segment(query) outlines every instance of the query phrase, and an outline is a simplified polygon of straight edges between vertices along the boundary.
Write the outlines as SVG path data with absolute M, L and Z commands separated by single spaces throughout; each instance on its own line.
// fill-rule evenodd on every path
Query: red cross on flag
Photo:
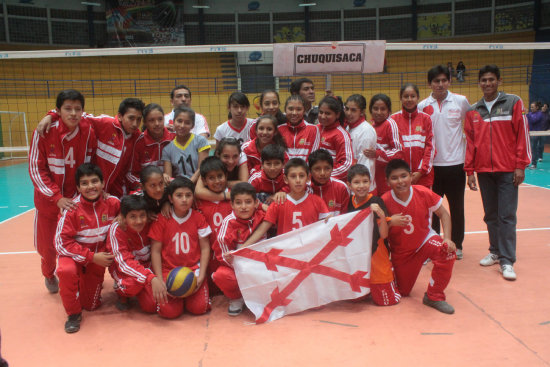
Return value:
M 373 224 L 371 209 L 365 209 L 331 218 L 327 223 L 321 221 L 293 231 L 235 251 L 233 263 L 239 286 L 247 306 L 255 315 L 257 324 L 275 320 L 285 315 L 299 312 L 336 301 L 361 297 L 370 292 L 370 266 Z

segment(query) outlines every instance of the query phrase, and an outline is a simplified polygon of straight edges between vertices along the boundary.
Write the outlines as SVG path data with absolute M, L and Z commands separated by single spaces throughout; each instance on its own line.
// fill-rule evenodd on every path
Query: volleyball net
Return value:
M 37 123 L 47 111 L 55 107 L 55 98 L 60 91 L 69 88 L 79 90 L 86 98 L 85 111 L 89 113 L 115 115 L 122 98 L 137 97 L 148 103 L 159 103 L 167 113 L 171 111 L 170 92 L 175 86 L 186 85 L 192 92 L 192 108 L 206 117 L 212 134 L 218 125 L 227 120 L 227 97 L 236 90 L 246 93 L 251 103 L 248 117 L 254 118 L 261 112 L 257 97 L 265 89 L 279 90 L 282 104 L 289 94 L 289 86 L 294 77 L 273 77 L 273 44 L 255 44 L 249 45 L 176 46 L 135 48 L 96 49 L 0 52 L 0 112 L 0 144 L 0 151 L 5 158 L 26 156 L 29 137 Z M 418 85 L 422 100 L 431 92 L 427 83 L 427 70 L 436 64 L 451 65 L 453 71 L 451 89 L 455 93 L 466 95 L 471 104 L 482 97 L 477 81 L 477 72 L 485 64 L 496 64 L 501 68 L 503 84 L 501 90 L 520 96 L 526 104 L 533 99 L 550 103 L 550 89 L 546 90 L 550 84 L 550 68 L 538 54 L 550 48 L 550 43 L 386 43 L 384 72 L 369 74 L 303 75 L 312 79 L 315 85 L 317 102 L 323 97 L 326 89 L 343 98 L 355 93 L 363 94 L 368 99 L 376 93 L 385 93 L 392 98 L 394 111 L 399 108 L 398 96 L 400 87 L 408 81 Z M 457 65 L 461 60 L 467 69 L 460 77 L 457 72 Z

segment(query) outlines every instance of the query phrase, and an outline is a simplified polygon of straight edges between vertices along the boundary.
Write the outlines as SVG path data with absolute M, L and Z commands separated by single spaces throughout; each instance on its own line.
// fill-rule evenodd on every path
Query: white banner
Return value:
M 320 43 L 294 44 L 290 43 L 273 45 L 273 76 L 287 76 L 317 74 L 358 73 L 374 73 L 383 71 L 386 44 L 385 41 L 356 41 L 354 42 L 326 42 Z
M 361 211 L 345 214 L 332 218 L 326 223 L 322 221 L 233 252 L 234 258 L 233 263 L 239 286 L 247 306 L 255 315 L 257 323 L 275 320 L 285 315 L 299 312 L 339 300 L 354 299 L 370 293 L 370 268 L 373 222 L 371 210 L 366 209 Z

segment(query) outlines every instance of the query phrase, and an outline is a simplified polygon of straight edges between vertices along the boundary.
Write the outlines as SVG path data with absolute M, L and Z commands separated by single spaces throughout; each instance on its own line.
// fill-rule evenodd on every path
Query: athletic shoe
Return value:
M 527 169 L 532 170 L 536 169 L 537 167 L 537 165 L 535 164 L 530 164 L 527 168 Z
M 58 279 L 54 276 L 50 278 L 45 278 L 45 285 L 49 292 L 53 294 L 58 293 L 59 290 Z
M 116 308 L 120 311 L 126 311 L 130 309 L 129 299 L 126 297 L 119 296 L 115 305 Z
M 448 314 L 452 314 L 454 313 L 454 309 L 450 304 L 445 301 L 435 301 L 428 298 L 427 293 L 425 293 L 423 299 L 423 304 L 433 308 L 443 313 Z
M 459 260 L 463 259 L 463 254 L 462 249 L 457 249 L 456 252 L 456 259 Z
M 480 265 L 485 266 L 490 266 L 499 263 L 499 260 L 498 255 L 490 253 L 480 260 Z
M 79 331 L 82 318 L 81 313 L 78 313 L 80 314 L 69 315 L 67 320 L 65 324 L 65 331 L 68 333 L 74 333 L 78 331 Z
M 243 298 L 238 298 L 240 299 L 233 299 L 229 300 L 228 315 L 233 316 L 237 316 L 241 314 L 243 310 L 244 306 L 245 303 Z
M 504 279 L 508 280 L 513 281 L 517 279 L 517 277 L 512 265 L 508 264 L 502 264 L 500 270 Z
M 538 162 L 542 162 L 543 160 L 544 159 L 540 158 L 539 157 Z
M 424 261 L 423 265 L 427 265 L 431 260 L 432 259 L 428 258 Z

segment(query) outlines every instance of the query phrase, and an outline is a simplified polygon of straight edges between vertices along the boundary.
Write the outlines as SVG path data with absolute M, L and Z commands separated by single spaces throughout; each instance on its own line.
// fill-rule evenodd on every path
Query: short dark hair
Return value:
M 400 159 L 392 159 L 387 165 L 385 170 L 386 178 L 389 178 L 392 172 L 398 169 L 404 169 L 408 172 L 410 173 L 411 172 L 410 167 L 404 160 Z
M 366 108 L 367 103 L 365 98 L 363 95 L 359 94 L 354 94 L 350 96 L 349 96 L 346 101 L 346 105 L 348 102 L 352 102 L 356 103 L 360 110 L 365 110 Z
M 304 168 L 304 169 L 308 175 L 310 171 L 307 163 L 301 158 L 292 158 L 285 164 L 284 171 L 285 176 L 287 176 L 288 172 L 291 168 L 300 167 Z
M 294 101 L 300 102 L 305 109 L 305 105 L 306 103 L 305 101 L 299 94 L 292 94 L 286 99 L 285 104 L 285 110 L 289 103 L 289 102 Z
M 171 90 L 170 94 L 170 98 L 173 99 L 174 97 L 175 91 L 180 89 L 184 89 L 188 91 L 189 93 L 190 98 L 191 96 L 191 92 L 189 88 L 187 86 L 183 85 L 178 85 Z
M 318 149 L 318 150 L 311 152 L 309 156 L 308 157 L 308 164 L 310 169 L 312 169 L 315 164 L 320 161 L 324 161 L 329 163 L 332 168 L 334 164 L 332 157 L 328 151 L 324 149 Z
M 352 166 L 351 166 L 347 174 L 347 181 L 350 182 L 352 181 L 354 177 L 359 175 L 364 176 L 368 176 L 369 179 L 371 179 L 370 171 L 369 170 L 365 165 L 361 164 L 356 164 Z
M 229 97 L 227 103 L 228 107 L 234 102 L 238 104 L 247 107 L 251 106 L 248 98 L 244 93 L 240 92 L 236 91 L 238 92 L 233 92 Z
M 177 116 L 178 116 L 182 113 L 187 113 L 192 122 L 194 128 L 195 122 L 195 114 L 194 110 L 189 107 L 185 106 L 180 106 L 174 109 L 174 121 L 176 120 Z
M 142 211 L 140 210 L 147 211 L 147 203 L 143 196 L 139 195 L 127 195 L 122 198 L 120 204 L 120 210 L 121 214 L 125 217 L 127 216 L 129 212 L 134 211 Z
M 493 64 L 489 64 L 482 67 L 479 71 L 478 78 L 478 82 L 484 74 L 489 73 L 494 73 L 497 78 L 497 80 L 500 80 L 501 76 L 499 67 L 497 65 Z
M 230 195 L 231 202 L 233 202 L 234 201 L 236 196 L 239 195 L 250 195 L 255 201 L 256 199 L 256 191 L 254 187 L 250 183 L 246 182 L 239 182 L 232 187 Z
M 442 65 L 436 65 L 429 70 L 427 76 L 429 85 L 430 83 L 431 85 L 432 80 L 436 78 L 438 76 L 442 74 L 446 76 L 449 81 L 451 80 L 450 72 L 449 68 Z
M 225 146 L 230 145 L 237 147 L 239 154 L 241 153 L 241 144 L 239 140 L 237 138 L 233 137 L 223 137 L 216 146 L 215 150 L 214 155 L 219 156 L 220 156 Z
M 390 97 L 385 94 L 381 93 L 375 95 L 370 99 L 369 106 L 369 112 L 373 113 L 372 112 L 373 105 L 379 100 L 385 103 L 387 107 L 389 112 L 391 113 L 391 101 Z
M 419 89 L 417 85 L 413 83 L 407 82 L 409 83 L 405 83 L 401 88 L 399 93 L 399 97 L 401 98 L 405 90 L 410 87 L 413 88 L 419 98 L 420 96 Z
M 122 116 L 126 114 L 130 108 L 136 109 L 137 110 L 143 113 L 143 111 L 145 107 L 144 103 L 139 99 L 137 98 L 126 98 L 121 102 L 119 106 L 118 113 Z
M 80 101 L 83 109 L 84 109 L 84 104 L 85 100 L 83 95 L 78 91 L 73 89 L 67 89 L 62 91 L 57 95 L 56 102 L 56 106 L 59 110 L 63 104 L 66 100 L 76 101 Z
M 322 105 L 326 105 L 329 109 L 335 113 L 337 117 L 337 121 L 341 124 L 343 124 L 345 120 L 344 107 L 343 103 L 340 97 L 329 96 L 325 96 L 319 103 L 319 107 L 320 109 Z
M 162 178 L 163 176 L 163 171 L 158 166 L 154 165 L 148 165 L 142 169 L 140 173 L 140 183 L 144 186 L 147 182 L 150 176 L 154 174 L 159 174 Z
M 284 163 L 285 159 L 285 150 L 282 146 L 275 144 L 269 144 L 262 149 L 261 154 L 261 161 L 262 163 L 268 160 L 279 160 Z
M 78 188 L 80 185 L 80 179 L 85 176 L 98 176 L 101 182 L 103 182 L 103 175 L 101 169 L 97 165 L 90 163 L 82 163 L 77 169 L 75 173 L 75 181 Z
M 289 91 L 291 94 L 292 95 L 299 94 L 299 92 L 301 88 L 303 83 L 309 83 L 314 84 L 312 80 L 308 78 L 300 78 L 295 80 L 290 84 Z
M 227 168 L 223 163 L 219 157 L 215 156 L 208 156 L 201 162 L 200 169 L 199 167 L 201 177 L 204 179 L 209 172 L 216 171 L 222 171 L 226 176 L 227 174 Z
M 169 196 L 172 196 L 177 189 L 182 188 L 189 188 L 193 194 L 194 192 L 195 186 L 194 184 L 189 178 L 180 176 L 175 178 L 170 182 L 170 183 L 167 188 L 167 192 Z

